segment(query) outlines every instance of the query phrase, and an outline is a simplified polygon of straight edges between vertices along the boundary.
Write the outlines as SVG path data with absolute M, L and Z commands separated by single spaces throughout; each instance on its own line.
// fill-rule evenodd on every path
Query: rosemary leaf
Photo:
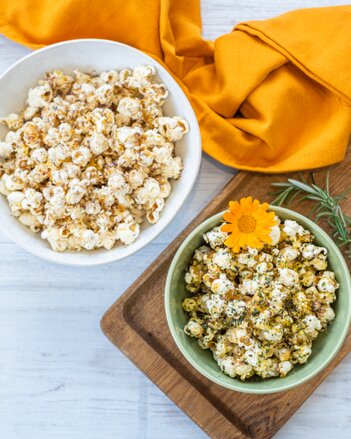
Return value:
M 320 187 L 316 182 L 313 173 L 311 177 L 312 182 L 310 185 L 302 175 L 301 181 L 294 179 L 290 179 L 286 182 L 280 182 L 272 183 L 272 186 L 280 189 L 271 194 L 277 196 L 271 204 L 281 206 L 283 205 L 288 206 L 295 200 L 301 201 L 308 200 L 313 204 L 310 211 L 309 217 L 314 217 L 315 221 L 324 220 L 329 224 L 332 229 L 332 235 L 336 240 L 339 247 L 344 247 L 347 255 L 351 258 L 351 217 L 344 213 L 339 203 L 346 198 L 351 191 L 351 186 L 340 194 L 332 196 L 330 192 L 330 177 L 328 172 L 326 178 L 324 188 Z

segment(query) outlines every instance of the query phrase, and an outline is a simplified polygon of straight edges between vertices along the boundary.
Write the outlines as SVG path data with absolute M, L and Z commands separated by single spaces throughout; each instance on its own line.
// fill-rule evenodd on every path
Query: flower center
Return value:
M 253 216 L 249 215 L 243 215 L 238 219 L 238 223 L 237 224 L 240 231 L 244 233 L 253 233 L 256 227 L 256 220 Z

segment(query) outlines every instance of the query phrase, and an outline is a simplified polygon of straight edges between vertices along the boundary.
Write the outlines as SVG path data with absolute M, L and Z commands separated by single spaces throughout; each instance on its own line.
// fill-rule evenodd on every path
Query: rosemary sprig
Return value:
M 346 247 L 346 252 L 351 259 L 351 217 L 345 214 L 340 206 L 340 202 L 345 199 L 351 190 L 351 186 L 341 194 L 332 196 L 330 193 L 329 172 L 327 174 L 324 189 L 316 184 L 313 173 L 312 176 L 312 182 L 310 185 L 302 176 L 301 180 L 289 179 L 284 183 L 273 183 L 271 184 L 279 189 L 270 195 L 277 195 L 272 204 L 279 206 L 289 206 L 293 200 L 298 199 L 299 201 L 308 200 L 312 201 L 314 205 L 311 209 L 309 216 L 317 222 L 323 219 L 330 225 L 333 231 L 332 235 L 340 247 Z

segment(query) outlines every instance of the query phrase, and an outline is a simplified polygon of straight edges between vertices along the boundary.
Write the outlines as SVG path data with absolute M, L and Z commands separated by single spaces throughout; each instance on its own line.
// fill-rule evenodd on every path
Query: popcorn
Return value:
M 127 174 L 126 178 L 132 190 L 134 190 L 143 185 L 144 182 L 147 177 L 147 174 L 141 169 L 133 169 Z M 167 198 L 161 194 L 162 190 L 162 187 L 160 187 L 160 193 L 163 198 Z
M 153 159 L 158 163 L 162 164 L 166 163 L 170 161 L 172 152 L 169 147 L 165 145 L 166 146 L 156 147 L 154 148 L 152 152 L 153 154 Z
M 0 142 L 0 157 L 5 158 L 9 158 L 13 151 L 13 148 L 11 144 L 7 142 Z
M 281 258 L 286 261 L 292 261 L 296 259 L 299 255 L 299 251 L 296 249 L 290 246 L 288 246 L 281 250 L 280 255 Z
M 135 120 L 140 119 L 142 115 L 141 111 L 141 107 L 139 99 L 126 97 L 127 98 L 122 98 L 119 102 L 117 109 L 117 110 L 121 115 L 122 117 Z
M 193 320 L 190 320 L 187 324 L 184 329 L 185 333 L 192 337 L 199 338 L 203 333 L 203 327 L 197 322 Z
M 133 168 L 137 166 L 138 162 L 138 153 L 134 150 L 136 149 L 126 149 L 119 157 L 117 163 L 121 168 Z
M 49 170 L 45 163 L 39 163 L 39 164 L 35 166 L 33 170 L 28 174 L 27 181 L 30 186 L 37 186 L 41 184 L 46 180 L 49 178 Z M 24 187 L 24 184 L 21 186 Z
M 116 135 L 117 139 L 124 148 L 133 148 L 139 146 L 140 138 L 142 132 L 139 128 L 135 127 L 131 127 L 125 126 L 123 127 L 117 128 L 116 133 Z
M 241 293 L 244 295 L 254 295 L 257 290 L 258 290 L 259 286 L 257 281 L 252 279 L 244 279 L 242 283 L 239 288 L 240 288 Z
M 46 146 L 54 147 L 56 146 L 60 143 L 61 139 L 60 133 L 59 129 L 58 129 L 54 127 L 50 127 L 46 133 L 43 140 L 44 140 Z
M 70 155 L 70 151 L 68 147 L 62 144 L 59 144 L 58 146 L 50 148 L 48 151 L 48 156 L 50 161 L 57 167 L 59 167 Z
M 178 179 L 183 168 L 182 161 L 180 157 L 169 157 L 164 164 L 163 172 L 163 176 L 168 179 Z
M 13 130 L 17 130 L 21 128 L 23 124 L 23 118 L 17 114 L 13 113 L 10 114 L 10 115 L 6 117 L 1 119 L 0 122 L 6 124 L 9 129 Z
M 222 274 L 220 274 L 219 278 L 214 281 L 211 286 L 211 289 L 214 293 L 222 295 L 234 290 L 234 285 L 227 277 L 223 272 Z
M 92 200 L 94 201 L 87 201 L 86 205 L 85 206 L 85 212 L 89 215 L 96 215 L 101 211 L 101 207 L 99 202 L 96 200 Z
M 60 137 L 63 142 L 68 142 L 72 137 L 74 133 L 74 131 L 72 127 L 69 123 L 64 122 L 59 125 L 58 129 Z
M 206 307 L 210 315 L 214 317 L 219 317 L 224 310 L 225 308 L 225 301 L 218 295 L 215 294 L 211 296 L 211 298 L 206 301 Z
M 266 262 L 262 262 L 256 265 L 256 271 L 261 274 L 265 273 L 266 271 L 267 273 L 268 267 L 268 266 Z
M 153 156 L 152 152 L 147 149 L 143 148 L 145 149 L 140 150 L 139 155 L 139 160 L 142 166 L 147 167 L 151 167 L 151 166 L 153 162 Z M 174 177 L 170 177 L 168 178 L 172 178 Z
M 195 250 L 184 277 L 186 290 L 192 295 L 184 299 L 182 306 L 190 317 L 183 331 L 189 336 L 196 338 L 201 349 L 210 349 L 216 362 L 222 371 L 232 377 L 237 377 L 243 380 L 255 375 L 265 378 L 279 376 L 284 377 L 298 364 L 304 364 L 312 353 L 312 341 L 319 335 L 336 316 L 331 304 L 336 300 L 336 291 L 339 286 L 333 272 L 326 270 L 327 262 L 327 249 L 313 245 L 313 235 L 296 222 L 287 220 L 283 223 L 276 217 L 277 229 L 275 243 L 267 244 L 261 249 L 244 247 L 240 253 L 235 253 L 223 243 L 227 237 L 217 226 L 203 235 L 205 243 Z
M 186 133 L 189 131 L 189 127 L 186 121 L 179 117 L 160 117 L 156 120 L 156 124 L 160 133 L 170 141 L 173 142 L 180 140 L 184 135 Z
M 181 158 L 175 155 L 175 142 L 181 139 L 188 130 L 188 123 L 181 118 L 164 116 L 162 107 L 168 94 L 166 86 L 152 81 L 156 72 L 154 66 L 138 66 L 134 70 L 110 71 L 97 75 L 84 73 L 76 70 L 73 77 L 57 70 L 46 74 L 39 84 L 29 90 L 26 108 L 19 114 L 12 114 L 0 119 L 10 130 L 0 142 L 0 157 L 3 163 L 0 181 L 0 192 L 6 196 L 13 215 L 33 232 L 41 232 L 42 238 L 48 241 L 54 251 L 76 251 L 100 248 L 110 249 L 117 245 L 130 245 L 140 234 L 140 225 L 144 220 L 153 225 L 158 221 L 172 189 L 170 180 L 179 178 L 182 168 Z
M 23 127 L 23 138 L 25 142 L 29 147 L 33 149 L 39 147 L 41 143 L 40 129 L 33 123 L 31 122 L 26 122 L 26 123 Z
M 40 222 L 38 217 L 33 215 L 29 213 L 22 213 L 18 218 L 19 222 L 26 226 L 34 233 L 35 233 L 39 231 L 41 227 L 41 222 Z
M 25 209 L 38 209 L 41 205 L 41 203 L 43 199 L 43 195 L 39 192 L 34 189 L 31 188 L 24 191 L 24 198 L 22 202 L 22 207 Z
M 335 317 L 335 313 L 333 309 L 328 305 L 323 305 L 325 306 L 321 306 L 319 310 L 317 312 L 318 317 L 321 323 L 327 324 L 332 321 Z
M 151 99 L 155 102 L 161 102 L 167 98 L 168 96 L 168 91 L 164 84 L 151 84 L 144 92 L 145 97 Z
M 119 75 L 117 71 L 113 70 L 107 72 L 103 72 L 100 76 L 101 80 L 106 83 L 109 84 L 115 84 L 119 79 Z
M 44 239 L 48 240 L 48 241 L 53 249 L 54 250 L 58 252 L 62 252 L 66 250 L 68 246 L 68 242 L 67 238 L 65 238 L 61 237 L 60 232 L 58 228 L 50 228 L 52 229 L 47 229 L 42 232 L 41 237 Z
M 320 331 L 322 327 L 320 322 L 318 318 L 316 316 L 312 315 L 307 315 L 304 320 L 303 323 L 306 325 L 305 330 L 306 333 L 309 334 L 317 336 L 318 332 L 319 331 Z
M 138 236 L 140 232 L 140 228 L 138 224 L 134 223 L 120 223 L 117 227 L 117 231 L 116 236 L 123 244 L 128 245 L 129 245 L 135 241 Z
M 66 75 L 62 72 L 58 70 L 54 70 L 54 71 L 48 74 L 47 73 L 47 78 L 48 82 L 53 90 L 55 91 L 59 91 L 63 94 L 67 94 L 69 91 L 72 85 L 73 81 L 74 81 L 72 77 L 68 75 Z
M 225 373 L 231 377 L 236 377 L 237 375 L 242 376 L 249 377 L 252 370 L 251 366 L 246 364 L 243 362 L 237 362 L 232 356 L 228 356 L 223 359 L 224 360 L 218 361 L 220 367 L 223 371 Z
M 11 144 L 12 148 L 13 148 L 19 144 L 20 142 L 21 144 L 21 134 L 18 130 L 17 132 L 13 131 L 9 131 L 6 135 L 5 141 L 10 144 Z
M 33 160 L 38 163 L 45 163 L 48 159 L 48 154 L 47 150 L 43 147 L 40 147 L 33 150 L 32 149 L 31 155 L 30 155 Z
M 52 100 L 53 96 L 53 92 L 48 82 L 43 84 L 29 90 L 28 97 L 28 105 L 31 107 L 41 108 L 44 107 Z
M 52 196 L 46 195 L 50 197 L 49 200 L 51 206 L 58 209 L 65 206 L 65 192 L 63 188 L 59 186 L 55 187 L 54 187 L 52 192 Z
M 148 221 L 152 224 L 156 223 L 159 219 L 160 213 L 163 209 L 165 203 L 163 198 L 162 197 L 158 197 L 153 200 L 152 204 L 148 207 L 146 215 Z
M 89 140 L 89 143 L 90 149 L 93 153 L 94 154 L 99 155 L 105 152 L 109 147 L 109 143 L 107 138 L 104 134 L 96 132 L 94 133 L 93 133 Z
M 31 120 L 36 114 L 39 110 L 40 109 L 36 107 L 32 107 L 28 106 L 24 111 L 23 116 L 25 121 Z
M 72 152 L 71 155 L 72 162 L 82 168 L 84 168 L 89 162 L 92 156 L 92 155 L 89 148 L 85 147 L 82 146 Z
M 99 133 L 108 134 L 112 129 L 114 125 L 114 112 L 109 109 L 105 108 L 103 109 L 99 108 L 95 108 L 91 113 L 91 121 L 93 122 L 96 132 Z
M 137 66 L 133 71 L 132 75 L 128 78 L 127 82 L 130 87 L 139 89 L 140 91 L 143 90 L 149 86 L 152 80 L 152 77 L 155 75 L 156 71 L 154 67 L 150 65 L 146 66 L 140 65 L 142 66 Z
M 289 287 L 293 287 L 295 285 L 299 283 L 299 277 L 297 273 L 293 270 L 286 268 L 282 268 L 284 269 L 279 269 L 279 274 L 281 283 L 285 286 Z
M 110 105 L 112 104 L 113 94 L 113 86 L 110 84 L 103 84 L 96 90 L 95 94 L 100 105 Z
M 244 301 L 240 300 L 232 300 L 227 303 L 226 310 L 226 314 L 230 317 L 236 319 L 240 319 L 238 318 L 242 317 L 246 310 L 246 304 Z
M 10 193 L 9 193 L 7 197 L 7 199 L 9 203 L 10 208 L 14 216 L 19 216 L 23 210 L 22 201 L 23 201 L 25 197 L 23 193 L 19 191 L 14 191 Z
M 303 233 L 303 227 L 299 225 L 296 221 L 290 220 L 285 220 L 283 230 L 286 234 L 288 236 L 293 238 L 297 236 L 295 235 L 302 235 Z
M 81 239 L 81 243 L 82 247 L 88 250 L 91 250 L 97 247 L 98 241 L 98 237 L 92 230 L 88 229 L 82 232 Z
M 328 272 L 324 272 L 317 285 L 317 287 L 320 292 L 327 293 L 334 293 L 339 286 L 335 279 L 334 273 Z
M 73 221 L 78 220 L 79 220 L 84 217 L 84 211 L 85 213 L 90 206 L 88 201 L 84 210 L 83 207 L 79 205 L 72 205 L 69 210 L 69 215 L 72 219 Z
M 147 178 L 145 181 L 143 186 L 135 191 L 135 198 L 137 203 L 143 205 L 144 205 L 150 202 L 160 195 L 160 188 L 159 184 L 157 180 L 153 178 Z
M 323 247 L 319 247 L 309 243 L 302 246 L 302 254 L 305 259 L 312 259 L 317 256 L 321 254 L 326 255 L 327 253 L 327 249 Z
M 232 265 L 233 259 L 232 255 L 229 249 L 220 249 L 215 255 L 213 259 L 214 264 L 218 265 L 221 269 L 230 269 L 231 265 Z
M 4 190 L 7 191 L 11 192 L 12 191 L 16 191 L 20 190 L 24 188 L 24 182 L 14 176 L 15 175 L 4 174 L 1 179 L 3 183 Z
M 81 174 L 81 168 L 76 164 L 68 162 L 64 162 L 66 163 L 63 163 L 62 167 L 66 172 L 70 180 L 71 179 L 78 178 Z M 87 171 L 89 168 L 86 169 L 86 170 Z
M 171 185 L 168 180 L 167 180 L 163 178 L 162 181 L 159 181 L 158 179 L 160 186 L 160 196 L 164 198 L 168 198 L 170 196 L 172 188 Z
M 108 250 L 112 249 L 114 247 L 116 240 L 116 236 L 115 232 L 111 231 L 104 233 L 103 234 L 101 238 L 101 246 Z
M 293 367 L 292 363 L 289 361 L 284 361 L 279 364 L 278 369 L 279 372 L 282 377 L 286 376 L 291 370 Z

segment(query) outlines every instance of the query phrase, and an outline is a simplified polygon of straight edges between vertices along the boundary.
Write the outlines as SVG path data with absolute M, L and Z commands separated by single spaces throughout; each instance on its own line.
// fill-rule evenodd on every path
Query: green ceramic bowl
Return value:
M 201 349 L 198 345 L 196 340 L 185 335 L 183 329 L 187 321 L 187 316 L 180 305 L 185 297 L 189 297 L 189 293 L 185 290 L 184 274 L 193 253 L 203 242 L 202 235 L 220 223 L 223 216 L 222 212 L 208 219 L 191 232 L 179 248 L 170 266 L 165 287 L 165 307 L 168 324 L 172 335 L 179 349 L 192 366 L 199 372 L 210 380 L 226 388 L 236 391 L 257 394 L 273 393 L 287 390 L 302 384 L 322 371 L 333 359 L 341 347 L 348 332 L 351 318 L 351 283 L 349 270 L 343 257 L 338 248 L 332 240 L 322 229 L 309 219 L 293 211 L 272 206 L 271 208 L 282 220 L 289 219 L 294 219 L 315 235 L 315 242 L 327 248 L 329 253 L 329 268 L 335 272 L 340 287 L 337 291 L 337 299 L 334 306 L 336 317 L 325 332 L 320 334 L 313 344 L 312 354 L 305 364 L 297 366 L 284 378 L 277 378 L 263 379 L 254 377 L 245 382 L 225 375 L 219 368 L 210 351 Z

